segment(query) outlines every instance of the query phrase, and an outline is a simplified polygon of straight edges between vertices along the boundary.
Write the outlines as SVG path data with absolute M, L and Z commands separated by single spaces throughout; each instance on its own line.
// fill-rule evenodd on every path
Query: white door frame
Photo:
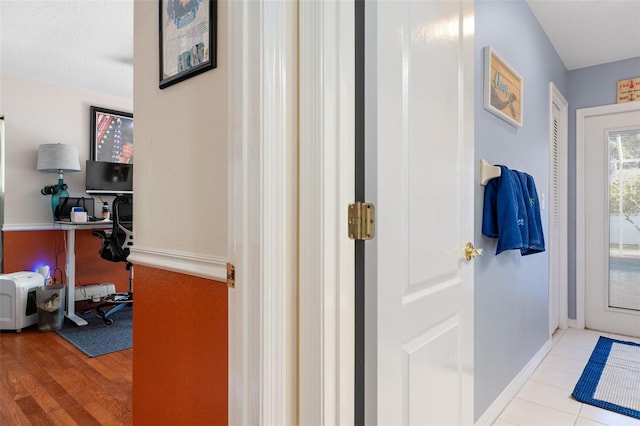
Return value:
M 229 121 L 229 261 L 236 266 L 236 287 L 229 290 L 229 335 L 228 424 L 297 424 L 297 252 L 297 75 L 298 5 L 294 2 L 258 2 L 251 0 L 236 0 L 228 3 Z
M 347 206 L 355 200 L 355 160 L 354 121 L 355 117 L 354 34 L 354 0 L 328 2 L 316 1 L 300 1 L 300 184 L 299 295 L 300 346 L 299 359 L 299 424 L 329 425 L 352 424 L 354 420 L 354 347 L 355 340 L 354 293 L 354 244 L 347 236 Z
M 639 107 L 634 101 L 629 103 L 617 104 L 580 109 L 576 110 L 576 328 L 585 329 L 585 299 L 586 295 L 585 284 L 586 269 L 585 224 L 585 210 L 586 192 L 585 182 L 586 172 L 585 168 L 586 134 L 586 123 L 588 118 L 601 115 L 605 115 L 628 112 Z
M 568 102 L 552 81 L 550 87 L 550 101 L 558 106 L 559 111 L 558 142 L 558 161 L 560 174 L 558 184 L 558 190 L 559 194 L 558 201 L 558 246 L 554 252 L 549 251 L 549 256 L 554 256 L 555 260 L 549 259 L 550 262 L 554 261 L 558 263 L 558 273 L 559 281 L 553 284 L 557 277 L 549 277 L 549 291 L 557 291 L 557 307 L 552 305 L 552 298 L 549 296 L 549 319 L 551 325 L 552 319 L 552 310 L 557 309 L 558 321 L 558 327 L 565 330 L 568 326 L 568 261 L 567 257 L 568 243 L 567 231 L 568 227 L 567 211 L 568 195 Z M 553 121 L 553 105 L 550 103 L 550 174 L 553 173 L 553 154 L 552 149 L 554 136 Z M 548 212 L 549 216 L 548 221 L 550 229 L 552 229 L 553 197 L 550 197 Z M 553 176 L 551 174 L 548 182 L 552 182 Z M 551 275 L 552 268 L 548 268 Z
M 347 204 L 353 200 L 354 186 L 354 89 L 353 0 L 334 2 L 261 2 L 238 0 L 229 3 L 229 160 L 230 164 L 229 203 L 229 259 L 236 267 L 236 288 L 229 291 L 229 424 L 347 424 L 353 422 L 353 363 L 354 355 L 353 242 L 347 239 L 346 218 Z M 299 158 L 291 142 L 291 95 L 299 92 Z M 292 162 L 297 163 L 299 190 L 289 184 L 296 178 L 290 175 Z M 299 214 L 291 210 L 292 194 L 299 194 Z M 289 60 L 300 51 L 299 70 L 291 69 Z M 296 314 L 300 346 L 291 334 L 291 323 L 296 324 Z M 300 75 L 299 87 L 293 84 L 292 75 Z M 291 274 L 298 265 L 297 276 Z

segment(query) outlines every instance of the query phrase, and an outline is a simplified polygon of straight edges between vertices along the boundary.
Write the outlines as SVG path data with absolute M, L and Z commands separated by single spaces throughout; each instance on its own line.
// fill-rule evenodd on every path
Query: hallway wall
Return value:
M 561 92 L 566 93 L 566 69 L 525 1 L 477 1 L 476 6 L 475 149 L 476 165 L 482 159 L 528 173 L 534 177 L 539 196 L 547 195 L 549 191 L 549 83 L 554 82 Z M 510 250 L 495 256 L 496 240 L 481 235 L 482 206 L 484 189 L 479 183 L 479 166 L 475 198 L 475 242 L 485 249 L 483 256 L 475 260 L 475 415 L 477 420 L 548 340 L 548 252 L 522 257 L 519 251 Z M 514 127 L 483 108 L 483 47 L 491 45 L 524 79 L 523 100 L 523 127 Z M 548 211 L 543 209 L 541 213 L 545 236 L 548 232 Z
M 134 100 L 136 151 L 135 194 L 136 239 L 130 258 L 136 266 L 133 360 L 133 415 L 135 424 L 226 424 L 228 419 L 228 289 L 226 285 L 226 263 L 228 244 L 228 101 L 228 52 L 227 1 L 217 2 L 217 67 L 163 89 L 159 89 L 158 2 L 136 1 L 134 7 Z
M 136 266 L 136 283 L 133 343 L 134 358 L 133 373 L 133 414 L 134 424 L 147 425 L 222 425 L 228 422 L 228 290 L 225 283 L 144 266 Z

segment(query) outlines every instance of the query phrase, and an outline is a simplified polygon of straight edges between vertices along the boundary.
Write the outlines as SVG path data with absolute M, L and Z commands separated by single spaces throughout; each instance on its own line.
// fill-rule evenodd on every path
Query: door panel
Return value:
M 623 245 L 624 240 L 632 241 L 640 231 L 630 227 L 621 227 L 629 221 L 616 213 L 618 205 L 610 200 L 610 189 L 616 190 L 618 178 L 629 181 L 640 178 L 640 171 L 632 161 L 621 165 L 615 159 L 621 155 L 620 146 L 615 143 L 615 135 L 640 129 L 640 107 L 632 111 L 598 115 L 587 117 L 585 124 L 585 183 L 586 189 L 585 194 L 585 242 L 585 327 L 607 332 L 640 337 L 640 306 L 636 309 L 620 309 L 617 294 L 610 295 L 610 283 L 614 285 L 611 290 L 618 291 L 619 277 L 624 276 L 628 278 L 628 269 L 632 268 L 631 275 L 633 281 L 633 270 L 640 270 L 640 247 L 636 244 Z M 624 288 L 640 297 L 640 286 L 636 280 Z M 623 211 L 627 210 L 626 206 L 619 206 Z M 615 170 L 622 166 L 625 170 Z M 627 295 L 626 300 L 632 299 Z
M 463 248 L 473 235 L 473 33 L 468 24 L 473 22 L 472 2 L 452 1 L 407 2 L 366 2 L 366 39 L 369 46 L 365 62 L 368 78 L 365 91 L 366 104 L 367 198 L 376 204 L 377 224 L 376 237 L 367 248 L 368 254 L 365 270 L 367 284 L 366 305 L 367 316 L 366 369 L 366 424 L 473 424 L 473 264 L 463 259 Z
M 461 393 L 460 384 L 460 374 L 457 363 L 452 363 L 449 354 L 452 350 L 456 354 L 461 350 L 459 338 L 461 331 L 459 326 L 461 319 L 457 315 L 435 326 L 430 327 L 426 332 L 407 342 L 403 347 L 407 354 L 407 361 L 408 368 L 405 379 L 409 385 L 409 398 L 408 405 L 409 425 L 423 424 L 437 425 L 450 423 L 452 419 L 460 419 L 460 408 L 457 402 Z M 446 383 L 451 385 L 439 388 L 432 383 Z

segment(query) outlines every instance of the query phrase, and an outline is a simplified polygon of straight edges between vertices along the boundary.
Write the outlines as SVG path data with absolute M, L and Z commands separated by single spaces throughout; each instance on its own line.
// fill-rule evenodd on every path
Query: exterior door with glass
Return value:
M 613 333 L 640 337 L 640 105 L 619 106 L 615 105 L 591 110 L 584 120 L 584 200 L 585 306 L 585 327 Z

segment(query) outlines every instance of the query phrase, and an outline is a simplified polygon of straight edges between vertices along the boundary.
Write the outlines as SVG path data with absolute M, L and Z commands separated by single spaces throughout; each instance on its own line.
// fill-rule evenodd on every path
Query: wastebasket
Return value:
M 36 299 L 38 314 L 38 327 L 40 332 L 60 330 L 63 327 L 66 295 L 66 284 L 55 284 L 38 287 L 36 291 Z

